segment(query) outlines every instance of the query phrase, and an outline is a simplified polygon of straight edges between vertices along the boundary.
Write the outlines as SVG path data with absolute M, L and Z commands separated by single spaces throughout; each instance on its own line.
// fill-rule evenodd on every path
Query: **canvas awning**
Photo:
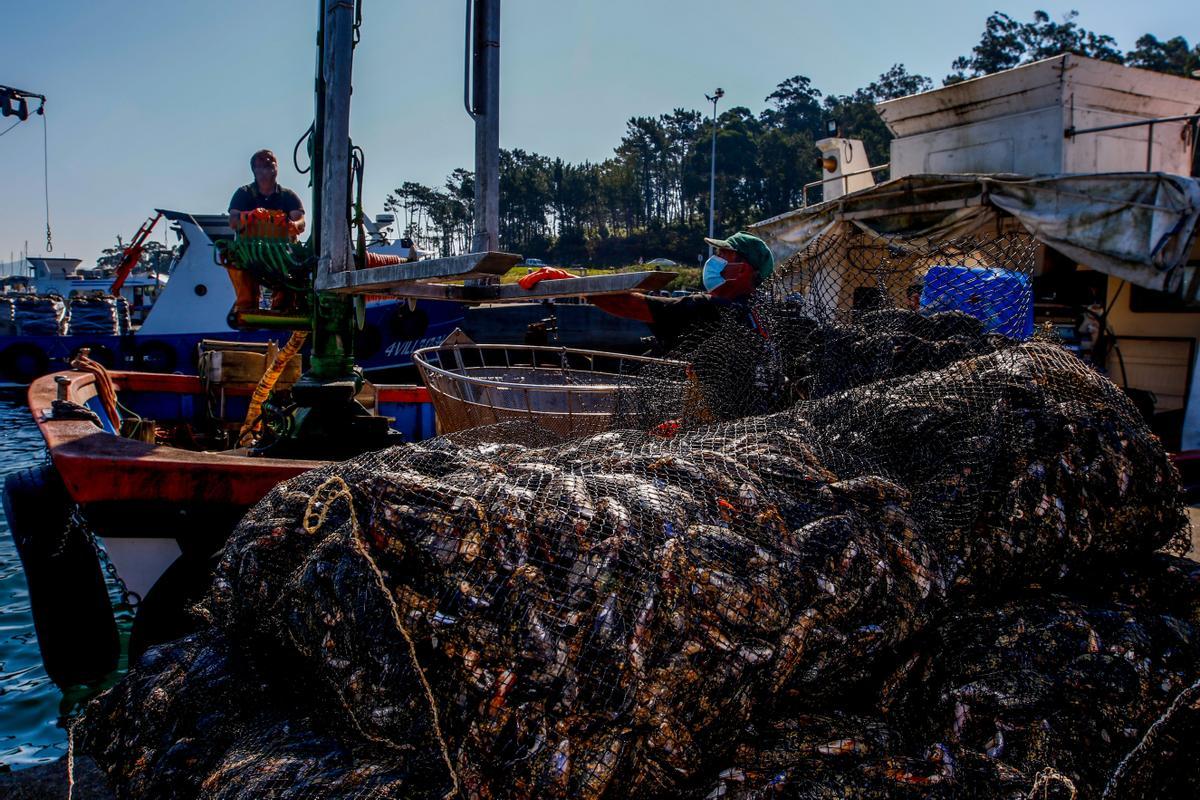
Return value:
M 1038 240 L 1080 263 L 1143 287 L 1195 297 L 1200 296 L 1200 281 L 1191 279 L 1185 287 L 1183 264 L 1187 261 L 1200 218 L 1200 180 L 1162 173 L 1108 173 L 1031 177 L 1016 175 L 915 175 L 897 179 L 825 203 L 789 212 L 754 224 L 749 229 L 767 242 L 779 262 L 804 249 L 821 234 L 852 225 L 863 231 L 913 241 L 951 239 L 999 226 L 1006 217 L 1013 217 Z

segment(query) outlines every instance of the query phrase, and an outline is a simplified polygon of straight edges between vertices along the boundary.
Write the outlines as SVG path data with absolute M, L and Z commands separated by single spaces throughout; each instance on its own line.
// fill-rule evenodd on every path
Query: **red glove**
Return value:
M 518 281 L 518 285 L 522 288 L 527 290 L 531 288 L 540 281 L 550 279 L 554 280 L 559 279 L 573 278 L 577 276 L 559 268 L 553 267 L 542 267 L 533 272 L 522 277 Z
M 661 438 L 674 438 L 682 428 L 682 422 L 678 419 L 672 419 L 659 424 L 651 430 L 652 434 Z

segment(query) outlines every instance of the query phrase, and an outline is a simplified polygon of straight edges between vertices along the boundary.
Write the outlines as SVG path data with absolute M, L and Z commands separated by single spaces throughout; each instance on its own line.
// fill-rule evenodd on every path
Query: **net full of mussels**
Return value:
M 926 318 L 900 310 L 820 325 L 780 307 L 795 337 L 741 369 L 696 371 L 709 407 L 688 425 L 615 430 L 582 440 L 549 443 L 545 432 L 509 425 L 408 445 L 308 473 L 280 486 L 247 516 L 228 544 L 198 634 L 151 651 L 123 682 L 87 710 L 79 738 L 125 797 L 461 797 L 495 798 L 731 797 L 1098 797 L 1114 773 L 1148 797 L 1164 785 L 1153 755 L 1183 748 L 1167 733 L 1147 745 L 1141 738 L 1200 675 L 1200 575 L 1187 561 L 1153 553 L 1187 546 L 1177 477 L 1163 450 L 1120 390 L 1052 342 L 1001 340 L 961 312 Z M 677 409 L 647 378 L 628 400 L 643 422 Z M 1186 730 L 1195 723 L 1181 711 L 1159 728 Z M 772 412 L 738 416 L 733 405 Z

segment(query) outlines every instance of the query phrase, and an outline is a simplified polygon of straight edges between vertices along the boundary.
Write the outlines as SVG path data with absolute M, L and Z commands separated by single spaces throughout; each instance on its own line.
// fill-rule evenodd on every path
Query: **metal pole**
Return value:
M 1200 119 L 1200 114 L 1182 115 L 1156 118 L 1081 129 L 1073 127 L 1064 129 L 1064 136 L 1069 139 L 1079 135 L 1149 125 L 1183 121 L 1194 121 Z
M 325 83 L 324 130 L 322 138 L 320 244 L 318 267 L 318 278 L 352 269 L 350 229 L 348 220 L 350 160 L 349 126 L 353 43 L 354 3 L 350 0 L 324 0 L 324 31 L 322 75 Z
M 350 224 L 350 142 L 349 127 L 355 12 L 355 0 L 323 0 L 322 21 L 321 62 L 317 90 L 324 93 L 324 102 L 314 126 L 314 141 L 319 153 L 319 173 L 314 176 L 321 189 L 313 194 L 319 202 L 316 296 L 313 308 L 310 368 L 303 379 L 306 384 L 329 384 L 354 379 L 353 340 L 353 307 L 348 298 L 327 296 L 320 294 L 330 280 L 354 269 Z
M 475 229 L 472 246 L 473 252 L 499 251 L 499 110 L 500 70 L 500 0 L 474 0 L 473 72 L 472 113 L 476 124 Z
M 1150 172 L 1152 165 L 1152 155 L 1154 131 L 1154 121 L 1151 121 L 1148 126 L 1148 137 L 1146 163 L 1146 172 Z
M 324 74 L 325 18 L 325 0 L 317 0 L 318 10 L 318 28 L 316 36 L 316 53 L 314 107 L 314 127 L 311 141 L 312 153 L 310 160 L 312 195 L 310 245 L 315 253 L 320 253 L 321 243 L 320 234 L 322 214 L 322 188 L 324 140 L 323 132 L 325 128 L 324 119 L 327 90 Z
M 715 199 L 715 174 L 717 127 L 717 116 L 716 112 L 717 102 L 724 94 L 723 89 L 717 88 L 713 95 L 704 95 L 713 105 L 713 113 L 712 122 L 713 128 L 710 167 L 710 193 L 708 237 L 713 239 L 714 233 Z M 709 245 L 709 256 L 713 254 L 713 247 Z
M 725 90 L 718 86 L 712 95 L 703 95 L 713 106 L 713 156 L 709 160 L 708 185 L 708 238 L 713 239 L 713 219 L 716 209 L 716 101 L 725 96 Z M 708 255 L 713 255 L 713 246 L 708 245 Z

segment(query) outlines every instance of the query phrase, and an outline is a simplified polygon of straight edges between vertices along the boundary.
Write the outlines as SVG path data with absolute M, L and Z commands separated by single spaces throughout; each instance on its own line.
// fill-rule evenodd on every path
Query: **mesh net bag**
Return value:
M 68 335 L 101 335 L 108 336 L 117 335 L 122 332 L 120 322 L 120 308 L 115 297 L 93 296 L 81 296 L 70 299 L 68 306 L 68 318 L 67 331 Z
M 688 371 L 644 369 L 619 395 L 610 430 L 577 437 L 519 420 L 478 428 L 322 467 L 279 486 L 249 513 L 228 542 L 196 636 L 156 649 L 86 713 L 81 740 L 124 796 L 597 798 L 626 797 L 1064 797 L 1099 788 L 1145 732 L 1199 674 L 1194 572 L 1155 551 L 1186 549 L 1186 526 L 1175 468 L 1122 391 L 1032 327 L 1030 283 L 1036 246 L 1026 235 L 920 245 L 855 233 L 826 236 L 790 262 L 744 307 L 730 307 L 719 323 L 690 333 L 669 357 Z M 1144 792 L 1157 780 L 1127 767 Z
M 12 298 L 15 327 L 19 336 L 56 336 L 65 335 L 69 321 L 68 310 L 61 297 L 54 295 L 14 295 Z
M 117 295 L 113 298 L 116 305 L 117 331 L 119 335 L 124 335 L 129 334 L 132 330 L 132 323 L 130 305 L 128 299 L 121 295 Z

